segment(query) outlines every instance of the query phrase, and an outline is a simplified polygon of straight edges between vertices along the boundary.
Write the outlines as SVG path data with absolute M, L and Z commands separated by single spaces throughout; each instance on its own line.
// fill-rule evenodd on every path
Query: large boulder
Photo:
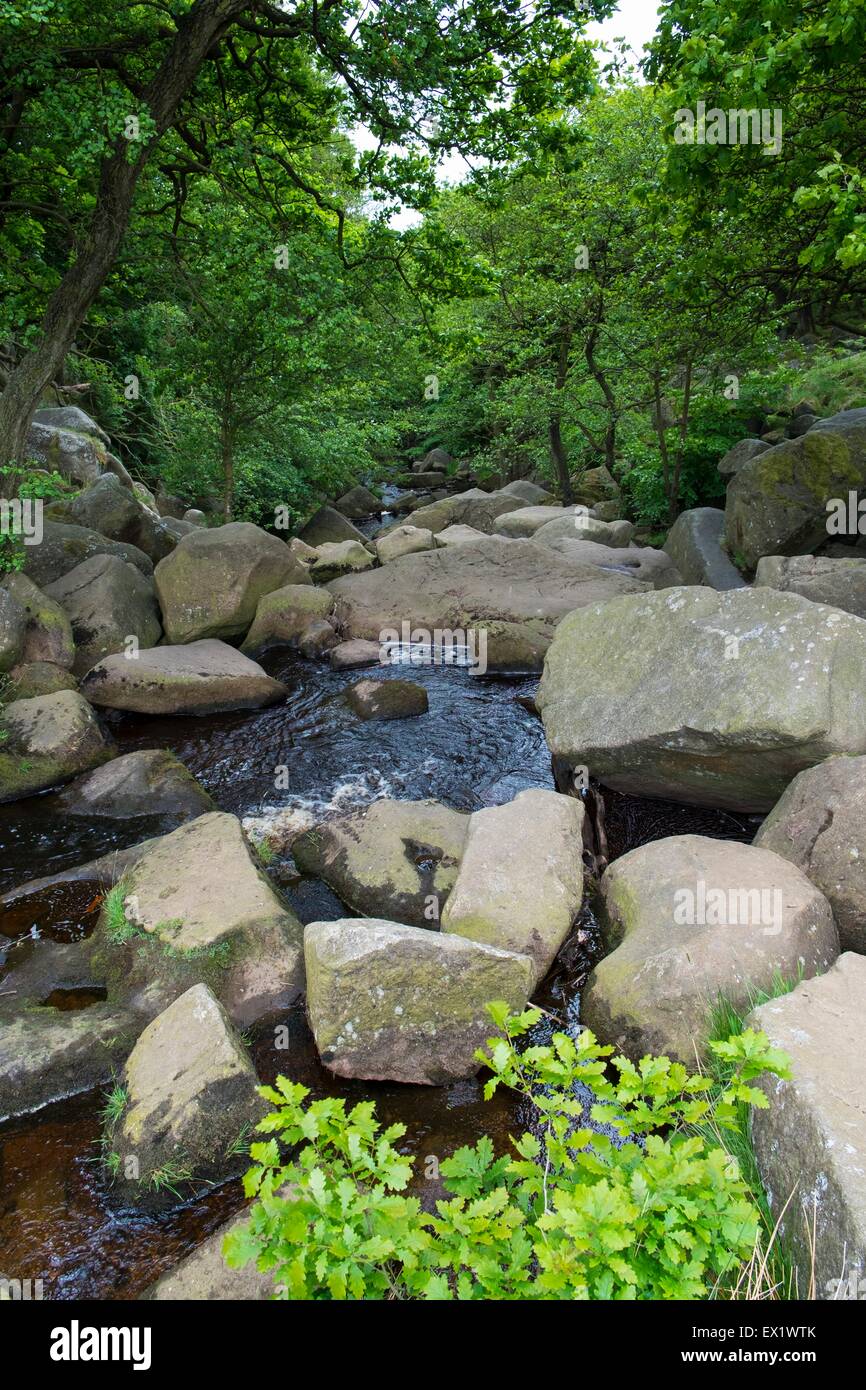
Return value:
M 497 518 L 492 527 L 493 534 L 516 538 L 525 538 L 533 536 L 542 526 L 564 516 L 574 517 L 574 509 L 541 504 L 523 506 L 514 511 L 508 512 Z
M 143 1030 L 127 1060 L 119 1084 L 126 1096 L 123 1112 L 105 1134 L 106 1147 L 117 1156 L 114 1185 L 122 1200 L 147 1211 L 175 1205 L 244 1165 L 249 1135 L 267 1109 L 258 1093 L 256 1072 L 242 1042 L 206 984 L 195 985 L 174 1001 Z
M 145 577 L 153 574 L 153 563 L 145 553 L 133 545 L 108 540 L 96 531 L 70 523 L 45 519 L 43 526 L 43 537 L 39 545 L 25 547 L 24 572 L 34 583 L 43 588 L 60 578 L 81 563 L 95 555 L 111 555 L 133 564 Z
M 758 831 L 754 843 L 789 860 L 800 868 L 830 902 L 839 931 L 841 949 L 866 953 L 866 757 L 833 757 L 802 772 L 791 782 Z
M 648 1053 L 668 1055 L 692 1068 L 703 1057 L 714 1010 L 721 997 L 740 1011 L 748 1007 L 756 991 L 773 989 L 779 978 L 791 980 L 825 971 L 838 955 L 838 938 L 829 903 L 798 869 L 765 849 L 694 835 L 659 839 L 627 853 L 609 866 L 602 879 L 605 943 L 610 952 L 593 970 L 581 997 L 581 1019 L 600 1038 L 636 1061 Z
M 212 799 L 196 779 L 169 749 L 138 750 L 120 757 L 74 780 L 55 796 L 53 804 L 62 814 L 90 818 L 129 819 L 144 816 L 162 816 L 181 822 L 216 809 Z
M 605 523 L 591 516 L 579 507 L 571 509 L 567 508 L 535 529 L 533 536 L 535 543 L 545 545 L 561 539 L 573 539 L 597 542 L 608 547 L 618 548 L 628 546 L 634 534 L 634 525 L 624 519 Z
M 352 488 L 335 502 L 335 509 L 344 516 L 351 519 L 363 519 L 379 513 L 382 509 L 382 501 L 366 487 L 359 485 Z
M 639 592 L 638 581 L 582 563 L 576 563 L 533 541 L 486 537 L 476 544 L 455 545 L 406 556 L 382 568 L 338 580 L 330 586 L 336 600 L 336 618 L 345 635 L 379 641 L 383 632 L 401 633 L 403 621 L 432 632 L 477 629 L 492 621 L 523 624 L 537 636 L 550 636 L 560 619 L 575 608 L 619 595 Z
M 25 609 L 16 596 L 5 587 L 0 587 L 0 674 L 5 674 L 21 660 L 24 648 L 27 621 Z
M 70 620 L 75 643 L 74 674 L 82 676 L 104 657 L 119 652 L 131 652 L 156 646 L 162 636 L 162 632 L 153 581 L 143 575 L 132 565 L 115 556 L 97 554 L 45 588 L 47 596 L 60 604 Z
M 261 667 L 237 650 L 220 641 L 204 640 L 179 646 L 165 646 L 140 651 L 134 660 L 118 653 L 103 659 L 90 670 L 82 683 L 81 691 L 92 704 L 147 714 L 200 715 L 223 711 L 255 709 L 272 704 L 286 696 L 286 687 L 266 674 Z
M 316 559 L 311 564 L 309 574 L 313 582 L 326 583 L 341 576 L 364 571 L 375 565 L 375 558 L 361 542 L 351 540 L 334 543 L 323 543 L 318 546 Z
M 172 552 L 178 539 L 153 510 L 143 504 L 134 491 L 127 487 L 113 474 L 105 474 L 72 500 L 53 503 L 47 513 L 52 519 L 69 522 L 92 529 L 109 539 L 134 545 L 156 562 Z
M 663 547 L 680 572 L 685 583 L 692 585 L 704 585 L 720 591 L 746 587 L 746 582 L 722 547 L 725 522 L 725 513 L 716 508 L 702 507 L 684 511 L 677 519 L 669 532 Z
M 810 600 L 836 607 L 866 619 L 866 558 L 830 558 L 809 556 L 769 556 L 759 560 L 755 577 L 755 586 L 766 586 L 786 592 L 796 593 Z
M 64 406 L 39 408 L 33 415 L 33 421 L 52 429 L 66 430 L 94 438 L 107 447 L 111 444 L 107 433 L 87 413 L 77 406 L 68 405 Z
M 62 690 L 50 695 L 13 701 L 0 711 L 0 801 L 12 801 L 66 782 L 112 758 L 115 751 L 103 734 L 96 716 L 87 701 L 74 691 Z
M 582 766 L 616 790 L 741 811 L 769 811 L 796 773 L 836 752 L 866 753 L 866 726 L 862 714 L 862 694 L 866 680 L 866 623 L 856 617 L 771 589 L 743 589 L 721 592 L 696 586 L 626 597 L 572 612 L 558 627 L 547 656 L 537 699 L 552 755 L 567 767 Z
M 253 622 L 241 646 L 242 652 L 255 653 L 274 645 L 297 645 L 313 619 L 327 619 L 334 607 L 334 596 L 328 591 L 309 584 L 289 584 L 267 594 L 259 600 Z
M 536 983 L 544 977 L 578 916 L 583 896 L 583 805 L 580 801 L 545 790 L 531 789 L 522 792 L 510 803 L 478 810 L 470 817 L 467 838 L 457 879 L 442 913 L 442 932 L 453 933 L 532 958 Z
M 491 533 L 495 521 L 505 513 L 521 509 L 524 504 L 519 498 L 498 492 L 488 493 L 476 488 L 453 496 L 449 496 L 414 509 L 412 513 L 412 525 L 429 530 L 436 534 L 454 524 L 469 525 L 486 534 Z
M 622 547 L 608 546 L 595 541 L 567 538 L 548 542 L 549 547 L 565 557 L 579 563 L 597 566 L 601 569 L 621 573 L 658 590 L 683 584 L 682 576 L 665 550 L 633 545 Z
M 518 479 L 507 484 L 500 490 L 504 495 L 516 497 L 527 506 L 533 506 L 547 504 L 556 504 L 556 499 L 551 492 L 527 479 Z
M 845 411 L 820 421 L 801 438 L 787 439 L 746 463 L 731 481 L 727 492 L 725 533 L 730 553 L 742 555 L 746 567 L 753 567 L 764 555 L 801 554 L 812 550 L 828 538 L 828 503 L 837 498 L 847 499 L 850 491 L 866 494 L 866 408 Z
M 291 848 L 299 869 L 323 879 L 348 907 L 361 914 L 423 927 L 437 927 L 442 905 L 455 885 L 470 817 L 433 801 L 411 802 L 380 800 L 356 812 L 324 822 L 297 838 Z
M 308 545 L 316 549 L 321 545 L 338 543 L 343 541 L 352 540 L 363 543 L 365 539 L 362 532 L 345 516 L 341 512 L 330 506 L 323 506 L 311 517 L 298 534 L 300 539 Z
M 172 644 L 192 642 L 203 638 L 244 636 L 253 621 L 259 600 L 265 595 L 288 584 L 309 584 L 309 574 L 282 540 L 249 523 L 237 522 L 210 529 L 198 529 L 184 537 L 173 552 L 157 565 L 154 576 L 167 639 Z
M 471 1076 L 480 1068 L 474 1054 L 491 1032 L 485 1004 L 502 999 L 514 1010 L 522 1009 L 533 986 L 533 964 L 528 958 L 460 937 L 376 919 L 346 919 L 311 923 L 304 932 L 308 1017 L 323 1063 L 342 1077 L 440 1085 Z
M 63 690 L 78 690 L 78 681 L 69 670 L 64 667 L 48 662 L 35 661 L 19 663 L 8 672 L 9 683 L 8 698 L 15 700 L 29 699 Z
M 724 478 L 729 478 L 737 474 L 744 465 L 773 446 L 760 438 L 745 438 L 728 450 L 718 463 L 718 471 Z
M 614 498 L 619 498 L 620 487 L 606 465 L 599 465 L 573 477 L 572 484 L 576 499 L 580 503 L 591 505 Z
M 70 620 L 60 603 L 48 596 L 25 573 L 10 573 L 2 580 L 2 588 L 14 597 L 24 610 L 25 618 L 24 642 L 20 658 L 21 663 L 46 663 L 67 669 L 72 667 L 75 655 L 74 642 Z
M 752 1110 L 752 1139 L 765 1190 L 787 1251 L 792 1253 L 801 1297 L 807 1299 L 813 1279 L 817 1299 L 862 1300 L 866 1273 L 866 1082 L 863 1063 L 866 1034 L 866 957 L 846 952 L 824 976 L 802 982 L 793 992 L 756 1008 L 747 1021 L 790 1059 L 790 1080 L 767 1077 L 757 1081 L 769 1099 L 768 1108 Z
M 391 530 L 376 540 L 375 545 L 377 557 L 381 565 L 391 562 L 404 555 L 432 549 L 436 544 L 432 531 L 412 525 L 404 525 Z
M 122 463 L 108 451 L 101 438 L 91 433 L 59 426 L 55 423 L 46 423 L 34 418 L 29 428 L 25 446 L 26 457 L 45 469 L 57 472 L 67 479 L 81 486 L 85 486 L 95 481 L 106 472 L 115 473 L 125 485 L 131 489 L 132 480 Z

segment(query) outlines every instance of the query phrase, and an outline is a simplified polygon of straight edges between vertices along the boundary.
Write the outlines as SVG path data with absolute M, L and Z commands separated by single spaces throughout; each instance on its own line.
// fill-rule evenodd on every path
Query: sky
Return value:
M 613 16 L 606 21 L 593 23 L 587 26 L 587 37 L 603 42 L 622 37 L 626 40 L 636 60 L 642 56 L 642 49 L 656 31 L 657 0 L 622 0 Z M 465 160 L 457 153 L 445 157 L 440 161 L 438 176 L 443 182 L 457 182 L 464 178 L 468 171 Z M 420 214 L 407 207 L 390 218 L 390 225 L 398 229 L 416 225 L 421 219 Z M 376 143 L 369 131 L 359 125 L 352 133 L 353 141 L 360 150 L 374 148 Z

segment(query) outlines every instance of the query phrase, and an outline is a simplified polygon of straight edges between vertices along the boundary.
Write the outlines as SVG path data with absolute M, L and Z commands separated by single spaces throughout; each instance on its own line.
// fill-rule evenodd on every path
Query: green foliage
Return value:
M 124 903 L 130 891 L 129 883 L 122 878 L 105 896 L 102 907 L 102 915 L 108 940 L 114 945 L 122 945 L 143 934 L 140 928 L 127 918 Z
M 329 1098 L 305 1104 L 308 1090 L 281 1077 L 260 1093 L 275 1107 L 257 1128 L 273 1137 L 250 1148 L 254 1164 L 244 1178 L 245 1195 L 255 1198 L 249 1222 L 226 1237 L 225 1256 L 234 1267 L 255 1259 L 260 1270 L 272 1272 L 279 1295 L 294 1299 L 700 1299 L 716 1294 L 753 1253 L 761 1218 L 736 1160 L 721 1144 L 695 1131 L 710 1122 L 718 1132 L 740 1124 L 743 1106 L 767 1104 L 763 1093 L 750 1084 L 762 1071 L 785 1076 L 785 1059 L 770 1048 L 765 1037 L 747 1031 L 712 1047 L 726 1067 L 726 1082 L 711 1096 L 713 1081 L 663 1057 L 645 1057 L 636 1065 L 599 1044 L 587 1029 L 574 1038 L 558 1031 L 543 1046 L 526 1037 L 542 1018 L 537 1008 L 516 1016 L 498 1003 L 488 1009 L 500 1032 L 479 1055 L 491 1072 L 484 1095 L 506 1086 L 530 1103 L 533 1127 L 513 1142 L 514 1154 L 497 1157 L 487 1136 L 440 1164 L 448 1198 L 426 1214 L 415 1196 L 406 1195 L 413 1164 L 397 1147 L 406 1127 L 381 1128 L 370 1101 L 347 1112 L 344 1100 Z

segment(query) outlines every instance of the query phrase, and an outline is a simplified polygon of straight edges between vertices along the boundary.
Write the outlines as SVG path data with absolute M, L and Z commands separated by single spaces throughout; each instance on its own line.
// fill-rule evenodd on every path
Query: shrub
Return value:
M 308 1090 L 282 1077 L 260 1092 L 274 1107 L 257 1128 L 273 1137 L 250 1148 L 254 1164 L 244 1178 L 245 1193 L 255 1199 L 249 1219 L 225 1238 L 228 1263 L 237 1267 L 255 1259 L 260 1270 L 273 1272 L 277 1295 L 293 1299 L 699 1299 L 719 1294 L 753 1253 L 762 1220 L 735 1157 L 712 1135 L 741 1124 L 741 1106 L 767 1106 L 763 1093 L 749 1084 L 763 1071 L 785 1076 L 785 1057 L 771 1050 L 765 1036 L 748 1030 L 714 1047 L 726 1060 L 726 1084 L 711 1095 L 713 1081 L 663 1057 L 646 1057 L 636 1066 L 583 1030 L 576 1039 L 557 1031 L 545 1045 L 517 1046 L 542 1018 L 537 1008 L 512 1017 L 503 1003 L 488 1006 L 499 1032 L 478 1055 L 490 1070 L 486 1099 L 504 1084 L 532 1103 L 536 1123 L 514 1143 L 515 1154 L 496 1157 L 488 1136 L 439 1165 L 450 1198 L 427 1214 L 416 1197 L 405 1195 L 414 1162 L 396 1148 L 405 1126 L 380 1127 L 371 1101 L 347 1111 L 342 1099 L 328 1098 L 306 1104 Z M 591 1119 L 613 1130 L 617 1138 L 583 1125 L 588 1092 Z

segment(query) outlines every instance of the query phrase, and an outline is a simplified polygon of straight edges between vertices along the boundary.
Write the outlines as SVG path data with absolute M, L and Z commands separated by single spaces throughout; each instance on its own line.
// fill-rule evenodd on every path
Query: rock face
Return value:
M 5 674 L 20 661 L 24 647 L 26 624 L 26 615 L 23 606 L 7 588 L 0 588 L 0 673 Z
M 345 635 L 379 641 L 384 630 L 400 631 L 403 620 L 433 632 L 475 629 L 493 621 L 525 624 L 536 636 L 550 636 L 561 617 L 572 610 L 606 598 L 640 591 L 636 580 L 572 561 L 532 541 L 489 537 L 473 545 L 455 545 L 401 558 L 386 567 L 335 581 L 330 588 L 336 599 L 336 618 Z
M 776 853 L 798 866 L 827 898 L 834 912 L 842 949 L 866 953 L 866 757 L 834 757 L 804 771 L 792 781 L 759 830 L 753 843 Z
M 304 936 L 309 1020 L 323 1062 L 340 1076 L 439 1085 L 473 1075 L 479 1066 L 473 1055 L 491 1033 L 486 1003 L 503 999 L 514 1009 L 522 1008 L 533 986 L 533 967 L 530 959 L 462 938 L 375 919 L 348 919 L 308 924 Z
M 107 657 L 89 671 L 82 684 L 82 692 L 92 704 L 149 714 L 199 715 L 223 711 L 261 708 L 285 697 L 286 687 L 268 676 L 256 663 L 223 642 L 208 639 L 179 646 L 164 646 L 140 652 L 134 661 L 118 654 Z
M 801 438 L 785 440 L 743 465 L 727 489 L 725 534 L 731 553 L 741 553 L 747 566 L 753 566 L 765 555 L 800 554 L 810 551 L 828 538 L 828 503 L 833 499 L 847 499 L 849 491 L 866 489 L 866 409 L 854 409 L 821 420 Z
M 274 645 L 296 645 L 312 620 L 316 618 L 327 618 L 334 608 L 334 599 L 330 593 L 308 583 L 287 585 L 271 592 L 259 600 L 253 622 L 240 649 L 247 653 L 256 653 Z
M 203 638 L 244 636 L 253 620 L 261 597 L 288 584 L 309 584 L 308 570 L 294 557 L 285 542 L 249 523 L 230 523 L 223 526 L 191 532 L 180 541 L 173 553 L 157 565 L 154 577 L 167 639 L 172 644 L 196 641 Z
M 771 447 L 767 442 L 758 438 L 747 438 L 740 441 L 729 450 L 720 460 L 718 464 L 718 471 L 724 477 L 731 477 L 738 473 L 744 465 Z
M 178 1204 L 206 1181 L 219 1180 L 245 1162 L 244 1151 L 229 1157 L 239 1140 L 243 1141 L 266 1111 L 257 1091 L 257 1078 L 249 1056 L 219 1003 L 205 984 L 197 984 L 173 1002 L 144 1029 L 127 1060 L 120 1082 L 128 1095 L 125 1109 L 108 1141 L 119 1156 L 117 1185 L 124 1199 L 143 1209 L 157 1209 Z
M 75 677 L 64 667 L 47 662 L 38 662 L 20 663 L 11 669 L 9 673 L 11 699 L 22 700 L 55 693 L 61 690 L 77 690 L 78 683 Z
M 629 522 L 622 520 L 602 522 L 578 510 L 565 509 L 562 515 L 553 518 L 535 530 L 533 537 L 536 544 L 546 544 L 563 539 L 590 541 L 598 542 L 606 546 L 618 548 L 628 546 L 634 534 L 634 526 Z
M 459 935 L 532 958 L 536 983 L 545 976 L 580 911 L 583 892 L 583 803 L 547 790 L 523 790 L 511 803 L 477 811 L 471 816 L 459 876 L 442 912 L 442 931 Z
M 334 508 L 344 516 L 351 519 L 362 519 L 379 513 L 382 509 L 382 503 L 378 497 L 365 487 L 360 485 L 351 489 L 336 501 Z
M 757 1082 L 769 1096 L 769 1109 L 752 1111 L 752 1139 L 774 1218 L 782 1218 L 782 1232 L 794 1253 L 801 1299 L 809 1297 L 814 1252 L 815 1295 L 819 1299 L 861 1299 L 866 1267 L 866 1188 L 862 1179 L 866 1165 L 866 1084 L 863 1061 L 866 1002 L 866 958 L 846 952 L 824 976 L 803 982 L 791 993 L 758 1007 L 749 1018 L 750 1025 L 766 1033 L 774 1047 L 782 1049 L 790 1059 L 791 1080 L 768 1078 Z M 795 1184 L 797 1189 L 782 1215 Z
M 351 709 L 360 718 L 366 720 L 394 720 L 420 716 L 428 711 L 428 696 L 425 688 L 412 682 L 398 679 L 380 681 L 367 678 L 359 681 L 347 690 L 347 699 Z
M 815 602 L 830 605 L 866 619 L 866 559 L 843 559 L 808 556 L 769 556 L 759 560 L 755 577 L 755 584 L 798 594 Z
M 411 525 L 397 527 L 375 541 L 376 553 L 381 565 L 397 559 L 403 555 L 432 549 L 435 545 L 432 531 Z
M 82 526 L 45 519 L 43 527 L 43 538 L 40 544 L 25 548 L 24 572 L 32 581 L 43 589 L 94 555 L 112 555 L 133 564 L 145 577 L 153 573 L 153 564 L 149 557 L 136 547 L 128 544 L 110 541 L 98 533 Z
M 725 513 L 715 508 L 703 507 L 689 510 L 680 514 L 667 536 L 664 548 L 680 572 L 685 583 L 692 585 L 704 585 L 721 591 L 745 587 L 746 582 L 721 546 L 725 522 Z
M 743 811 L 768 811 L 797 772 L 837 752 L 866 753 L 866 730 L 861 711 L 866 669 L 866 624 L 857 618 L 795 596 L 766 589 L 744 589 L 721 593 L 704 588 L 682 588 L 620 599 L 574 612 L 560 624 L 549 650 L 537 699 L 552 754 L 569 766 L 586 765 L 594 775 L 617 790 Z
M 72 500 L 52 504 L 48 514 L 60 521 L 66 521 L 89 528 L 111 540 L 130 543 L 143 551 L 154 561 L 160 560 L 175 548 L 178 539 L 169 528 L 164 525 L 158 515 L 143 503 L 136 494 L 113 474 L 105 474 Z
M 81 773 L 93 769 L 114 756 L 114 750 L 105 738 L 90 705 L 77 692 L 62 690 L 50 695 L 13 701 L 0 714 L 0 790 L 0 801 L 15 800 L 66 782 Z
M 435 802 L 408 802 L 380 800 L 354 813 L 325 822 L 296 839 L 291 847 L 300 870 L 323 879 L 348 907 L 363 915 L 436 929 L 442 906 L 456 882 L 470 817 Z
M 413 525 L 429 530 L 436 534 L 454 524 L 468 525 L 489 535 L 495 522 L 502 514 L 522 508 L 523 504 L 519 498 L 501 493 L 488 493 L 476 488 L 459 494 L 441 499 L 414 510 L 412 514 Z
M 76 816 L 122 819 L 153 815 L 169 816 L 181 822 L 216 809 L 212 799 L 171 751 L 159 749 L 136 751 L 116 758 L 109 763 L 75 780 L 58 793 L 54 803 L 64 814 Z
M 300 539 L 311 547 L 317 549 L 320 545 L 337 543 L 348 540 L 353 540 L 363 544 L 364 538 L 363 533 L 356 527 L 339 511 L 329 506 L 322 506 L 309 520 L 298 534 Z
M 316 559 L 312 563 L 309 573 L 314 582 L 325 583 L 343 575 L 363 571 L 374 565 L 375 561 L 373 556 L 360 541 L 347 540 L 342 542 L 332 543 L 323 543 L 319 545 Z
M 47 596 L 60 604 L 70 620 L 75 643 L 74 674 L 82 677 L 103 657 L 130 649 L 130 638 L 134 639 L 140 649 L 154 647 L 163 636 L 153 583 L 130 564 L 115 556 L 99 555 L 92 557 L 46 588 Z
M 582 996 L 581 1017 L 597 1036 L 636 1060 L 648 1053 L 666 1054 L 693 1068 L 705 1048 L 712 1010 L 721 995 L 739 1009 L 748 1007 L 753 990 L 771 990 L 779 976 L 787 981 L 828 969 L 838 954 L 838 939 L 829 904 L 798 869 L 770 852 L 747 845 L 690 835 L 658 840 L 626 853 L 606 870 L 601 884 L 606 916 L 605 941 L 612 951 L 594 968 Z
M 41 662 L 68 669 L 72 667 L 75 654 L 71 623 L 60 603 L 49 597 L 23 573 L 10 573 L 3 579 L 1 588 L 14 597 L 24 610 L 25 618 L 24 641 L 20 661 L 27 664 Z

